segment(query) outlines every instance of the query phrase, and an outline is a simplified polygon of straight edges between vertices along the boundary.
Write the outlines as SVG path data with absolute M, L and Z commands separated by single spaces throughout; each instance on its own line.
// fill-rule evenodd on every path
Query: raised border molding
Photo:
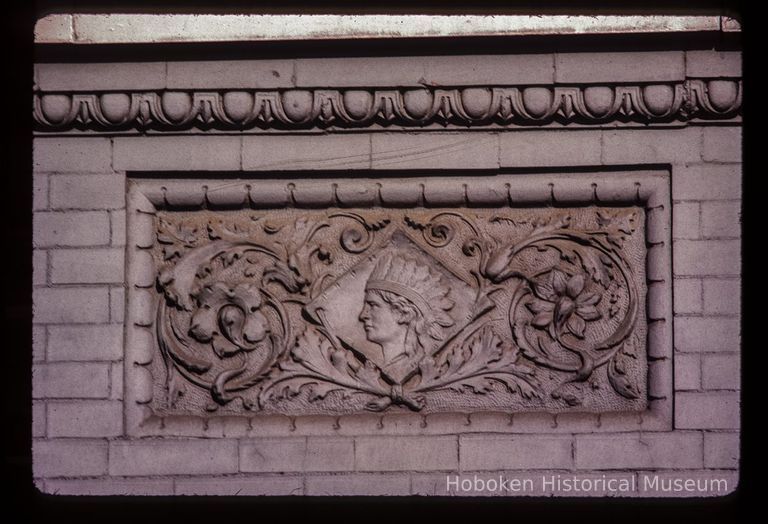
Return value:
M 394 126 L 413 128 L 433 126 L 460 128 L 563 126 L 612 126 L 618 123 L 681 125 L 693 122 L 732 121 L 741 117 L 743 84 L 740 78 L 723 79 L 690 79 L 680 82 L 628 85 L 443 87 L 366 89 L 212 90 L 109 92 L 34 93 L 33 114 L 38 132 L 60 132 L 68 130 L 84 130 L 103 133 L 150 130 L 163 132 L 223 130 L 238 131 L 323 129 L 331 127 L 355 129 Z
M 424 415 L 418 413 L 290 416 L 280 415 L 225 416 L 209 418 L 191 415 L 158 417 L 149 406 L 153 395 L 153 378 L 148 366 L 157 353 L 153 336 L 155 267 L 148 251 L 155 244 L 153 217 L 158 209 L 182 208 L 188 210 L 213 208 L 334 207 L 365 203 L 341 199 L 332 181 L 308 180 L 260 180 L 257 187 L 247 180 L 220 179 L 158 180 L 130 178 L 127 196 L 127 299 L 125 353 L 125 417 L 127 434 L 132 437 L 155 436 L 213 437 L 242 432 L 250 436 L 399 434 L 404 435 L 486 432 L 501 433 L 557 432 L 666 431 L 672 430 L 673 410 L 670 208 L 670 179 L 668 170 L 654 171 L 626 171 L 564 174 L 560 171 L 549 174 L 473 176 L 473 187 L 488 189 L 480 192 L 454 191 L 441 196 L 439 205 L 500 207 L 542 205 L 642 205 L 646 210 L 646 276 L 649 298 L 647 302 L 648 327 L 648 409 L 642 412 L 590 413 L 439 413 Z M 445 177 L 413 177 L 393 179 L 356 179 L 357 184 L 366 188 L 357 195 L 373 195 L 374 204 L 398 207 L 430 206 L 427 189 L 445 186 Z M 395 197 L 385 200 L 381 198 L 383 189 Z M 413 195 L 420 192 L 422 196 L 414 201 Z

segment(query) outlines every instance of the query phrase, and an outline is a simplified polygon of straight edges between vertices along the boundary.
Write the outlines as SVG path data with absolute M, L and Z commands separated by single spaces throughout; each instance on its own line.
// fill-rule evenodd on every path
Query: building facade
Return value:
M 57 494 L 456 495 L 723 496 L 739 485 L 742 64 L 737 23 L 726 18 L 604 20 L 600 27 L 554 17 L 548 30 L 518 21 L 514 32 L 464 39 L 402 33 L 375 41 L 340 32 L 296 40 L 190 23 L 178 33 L 144 39 L 154 20 L 58 15 L 39 21 L 34 93 L 33 472 L 39 490 Z

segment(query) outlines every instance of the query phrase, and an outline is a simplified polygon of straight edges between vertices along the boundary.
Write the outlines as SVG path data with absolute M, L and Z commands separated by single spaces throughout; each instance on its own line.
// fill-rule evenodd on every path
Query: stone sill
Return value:
M 222 15 L 78 14 L 52 14 L 39 19 L 35 28 L 35 44 L 114 44 L 262 41 L 396 38 L 412 38 L 581 34 L 632 34 L 698 32 L 741 32 L 740 23 L 732 18 L 721 16 L 513 16 L 349 15 Z

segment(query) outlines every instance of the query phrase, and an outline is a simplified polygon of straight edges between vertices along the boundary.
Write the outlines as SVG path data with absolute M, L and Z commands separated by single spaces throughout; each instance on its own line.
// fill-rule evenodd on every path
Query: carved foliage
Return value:
M 158 212 L 155 258 L 159 266 L 156 332 L 165 367 L 155 370 L 165 399 L 155 407 L 161 410 L 251 410 L 282 413 L 347 413 L 362 410 L 403 409 L 426 412 L 467 409 L 558 410 L 574 408 L 596 410 L 645 408 L 645 332 L 641 291 L 643 268 L 643 211 L 639 208 L 586 208 L 569 210 L 509 210 L 505 212 L 432 210 L 298 213 L 286 210 L 258 216 L 245 212 Z

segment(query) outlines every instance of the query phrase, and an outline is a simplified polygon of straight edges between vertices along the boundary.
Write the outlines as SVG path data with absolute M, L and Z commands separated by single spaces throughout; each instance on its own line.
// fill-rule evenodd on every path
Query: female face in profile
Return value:
M 358 319 L 363 323 L 363 327 L 366 333 L 366 338 L 370 341 L 382 345 L 382 347 L 390 345 L 399 341 L 404 341 L 404 337 L 407 327 L 399 317 L 401 316 L 394 309 L 383 297 L 381 293 L 376 291 L 368 290 L 365 294 L 363 307 Z

